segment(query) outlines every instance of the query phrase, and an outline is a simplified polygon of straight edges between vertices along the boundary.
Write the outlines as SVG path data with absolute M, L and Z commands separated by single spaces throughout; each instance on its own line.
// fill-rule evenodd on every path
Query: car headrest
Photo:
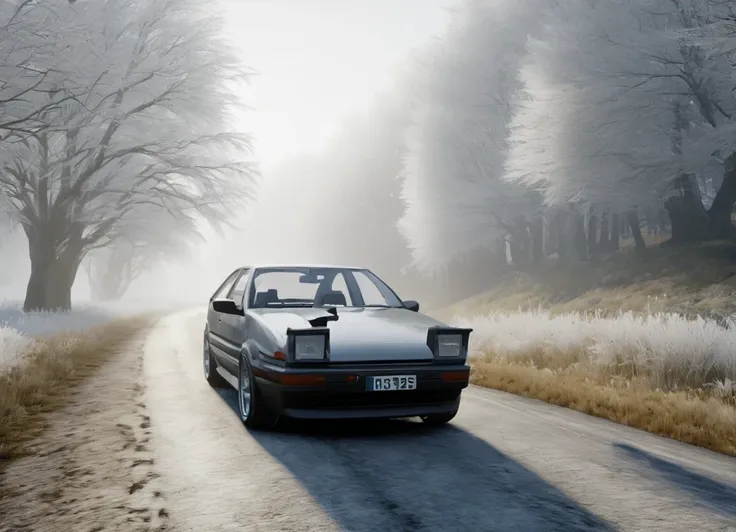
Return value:
M 278 293 L 276 289 L 270 289 L 265 292 L 258 292 L 255 299 L 254 304 L 254 308 L 262 308 L 266 307 L 269 302 L 275 302 L 279 300 Z
M 324 294 L 321 299 L 321 305 L 338 305 L 347 306 L 346 296 L 340 291 L 331 291 Z

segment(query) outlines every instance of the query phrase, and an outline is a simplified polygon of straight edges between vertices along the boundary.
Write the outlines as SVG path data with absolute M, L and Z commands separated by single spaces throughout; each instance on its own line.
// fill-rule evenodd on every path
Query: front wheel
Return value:
M 450 422 L 456 415 L 458 411 L 454 411 L 454 412 L 438 414 L 434 414 L 422 416 L 422 421 L 426 424 L 430 426 L 441 426 L 446 424 Z
M 226 387 L 228 383 L 225 380 L 216 370 L 216 363 L 212 356 L 207 332 L 205 331 L 203 342 L 203 366 L 205 378 L 210 385 L 215 388 L 221 388 Z
M 250 429 L 266 429 L 273 428 L 278 421 L 278 415 L 274 414 L 264 399 L 254 379 L 246 354 L 242 354 L 240 358 L 238 381 L 238 397 L 240 418 L 244 425 Z

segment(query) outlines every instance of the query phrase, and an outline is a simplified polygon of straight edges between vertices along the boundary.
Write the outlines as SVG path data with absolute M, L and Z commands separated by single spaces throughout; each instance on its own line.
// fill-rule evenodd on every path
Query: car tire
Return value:
M 278 417 L 269 406 L 258 387 L 252 372 L 251 366 L 245 354 L 240 357 L 238 376 L 238 409 L 241 420 L 246 427 L 250 429 L 271 429 L 275 427 L 278 421 Z
M 430 426 L 434 426 L 438 427 L 446 424 L 450 422 L 456 415 L 457 411 L 452 412 L 440 414 L 433 414 L 425 416 L 422 416 L 422 421 L 426 424 Z
M 217 371 L 217 365 L 211 353 L 210 345 L 207 331 L 205 331 L 203 342 L 203 362 L 205 378 L 211 387 L 216 388 L 223 388 L 229 385 L 227 382 Z

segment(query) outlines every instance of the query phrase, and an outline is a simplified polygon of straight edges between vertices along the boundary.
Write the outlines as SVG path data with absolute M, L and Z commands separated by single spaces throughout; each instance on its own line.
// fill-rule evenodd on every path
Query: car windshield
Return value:
M 259 268 L 254 272 L 253 281 L 249 294 L 249 308 L 316 307 L 334 306 L 339 307 L 353 307 L 398 308 L 403 307 L 401 300 L 390 288 L 373 273 L 366 269 L 289 267 L 287 268 Z

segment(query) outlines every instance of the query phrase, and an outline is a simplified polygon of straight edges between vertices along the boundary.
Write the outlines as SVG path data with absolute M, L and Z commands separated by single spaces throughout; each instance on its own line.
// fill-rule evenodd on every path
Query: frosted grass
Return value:
M 71 312 L 37 312 L 23 313 L 22 302 L 14 301 L 0 302 L 0 371 L 4 371 L 18 363 L 24 353 L 28 350 L 34 339 L 39 339 L 65 333 L 81 332 L 121 317 L 157 309 L 145 305 L 145 302 L 117 303 L 103 306 L 76 304 Z M 163 306 L 158 310 L 165 310 Z
M 622 313 L 615 317 L 604 317 L 598 313 L 553 315 L 543 310 L 515 313 L 498 313 L 468 318 L 457 317 L 453 323 L 475 329 L 471 337 L 471 349 L 474 355 L 486 355 L 511 361 L 532 362 L 554 368 L 555 360 L 564 360 L 564 353 L 571 353 L 575 364 L 588 365 L 602 372 L 630 376 L 636 375 L 649 377 L 655 386 L 664 389 L 697 388 L 710 387 L 727 394 L 736 393 L 736 323 L 732 320 L 686 319 L 677 314 L 659 313 L 644 316 L 631 313 Z

